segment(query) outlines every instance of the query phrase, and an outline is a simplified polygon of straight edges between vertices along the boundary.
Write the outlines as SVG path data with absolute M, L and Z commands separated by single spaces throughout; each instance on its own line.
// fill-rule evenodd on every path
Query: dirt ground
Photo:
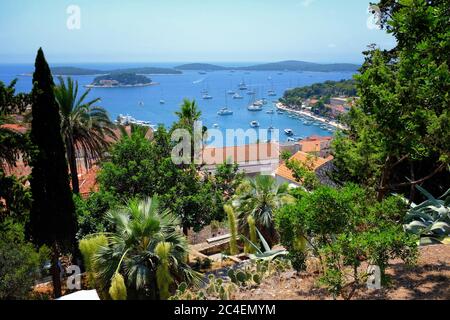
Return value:
M 369 299 L 404 300 L 419 299 L 425 299 L 429 300 L 433 299 L 446 300 L 450 300 L 450 245 L 437 245 L 419 248 L 420 254 L 417 266 L 410 268 L 404 265 L 401 261 L 393 260 L 387 272 L 391 280 L 389 287 L 378 290 L 370 290 L 366 288 L 357 291 L 352 299 L 358 299 L 362 300 Z M 305 273 L 299 274 L 293 271 L 282 273 L 281 277 L 272 277 L 267 279 L 257 288 L 252 288 L 246 289 L 235 294 L 233 299 L 242 300 L 327 300 L 332 298 L 324 288 L 320 288 L 317 283 L 318 276 Z

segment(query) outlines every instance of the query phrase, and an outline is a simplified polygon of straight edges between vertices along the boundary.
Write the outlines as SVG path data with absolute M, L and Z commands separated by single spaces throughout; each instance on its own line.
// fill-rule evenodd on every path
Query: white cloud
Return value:
M 304 7 L 308 7 L 309 6 L 314 2 L 317 0 L 302 0 L 304 1 L 300 2 L 300 5 Z

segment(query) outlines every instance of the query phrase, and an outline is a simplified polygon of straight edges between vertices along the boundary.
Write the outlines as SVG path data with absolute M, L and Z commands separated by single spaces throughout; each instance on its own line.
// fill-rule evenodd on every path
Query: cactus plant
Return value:
M 253 282 L 254 282 L 259 285 L 261 282 L 261 276 L 258 274 L 253 274 L 252 278 Z
M 169 261 L 171 249 L 171 243 L 165 242 L 161 242 L 156 245 L 155 252 L 158 256 L 160 260 L 157 268 L 156 275 L 157 284 L 160 296 L 161 299 L 165 300 L 169 298 L 170 294 L 169 290 L 169 286 L 173 283 L 173 279 L 170 272 L 169 267 Z
M 245 272 L 239 271 L 236 275 L 236 277 L 237 281 L 241 283 L 241 284 L 245 284 L 246 280 L 247 280 L 247 276 Z
M 229 226 L 231 235 L 230 242 L 230 255 L 234 255 L 238 254 L 237 239 L 237 232 L 236 217 L 233 208 L 229 205 L 225 205 L 224 208 L 228 218 Z

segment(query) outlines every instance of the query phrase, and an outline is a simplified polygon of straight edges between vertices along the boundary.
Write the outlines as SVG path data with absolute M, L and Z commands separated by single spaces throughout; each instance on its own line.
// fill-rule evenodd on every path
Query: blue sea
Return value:
M 286 141 L 288 137 L 283 134 L 284 129 L 289 128 L 293 130 L 295 136 L 302 137 L 313 135 L 332 135 L 334 132 L 327 131 L 316 125 L 305 125 L 302 120 L 287 113 L 281 114 L 266 114 L 268 110 L 275 109 L 274 102 L 280 98 L 286 89 L 332 80 L 350 79 L 354 73 L 350 72 L 277 72 L 255 71 L 248 72 L 242 71 L 219 71 L 202 74 L 197 71 L 185 71 L 179 75 L 149 75 L 150 79 L 160 84 L 155 86 L 128 88 L 93 88 L 88 97 L 92 99 L 99 97 L 101 101 L 100 105 L 108 111 L 112 119 L 116 119 L 119 114 L 131 116 L 139 120 L 149 121 L 153 124 L 162 124 L 169 126 L 177 119 L 174 113 L 178 110 L 183 98 L 195 99 L 202 113 L 202 123 L 209 128 L 215 126 L 225 134 L 226 129 L 250 129 L 250 122 L 256 120 L 260 125 L 259 130 L 273 127 L 280 130 L 279 141 Z M 17 64 L 0 64 L 0 81 L 8 83 L 17 77 L 18 81 L 16 88 L 18 92 L 30 92 L 32 85 L 32 77 L 22 75 L 33 72 L 33 65 Z M 64 63 L 51 66 L 70 66 L 104 70 L 147 66 L 164 67 L 172 67 L 183 63 L 163 64 L 129 64 L 78 64 Z M 245 92 L 238 90 L 238 86 L 241 81 L 245 82 L 250 90 L 254 90 L 257 94 L 257 99 L 264 97 L 269 101 L 262 112 L 249 112 L 246 107 L 252 102 L 252 97 Z M 94 76 L 74 76 L 81 86 L 92 83 Z M 231 116 L 218 116 L 217 111 L 226 106 L 235 113 Z M 234 100 L 231 95 L 226 94 L 231 89 L 245 97 L 241 100 Z M 202 100 L 202 90 L 207 90 L 214 99 L 208 100 Z M 278 96 L 269 97 L 267 94 L 268 90 L 274 90 Z M 210 144 L 218 146 L 226 144 L 220 141 L 210 141 Z M 248 138 L 245 143 L 254 143 L 255 138 Z M 238 141 L 228 141 L 228 145 L 236 144 Z M 165 100 L 165 104 L 160 104 L 160 99 Z M 218 62 L 217 64 L 230 65 Z M 233 64 L 239 66 L 244 64 Z

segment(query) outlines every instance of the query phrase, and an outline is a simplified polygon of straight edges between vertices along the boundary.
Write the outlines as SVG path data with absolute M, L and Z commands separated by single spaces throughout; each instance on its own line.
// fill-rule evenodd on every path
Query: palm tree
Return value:
M 274 212 L 282 206 L 289 203 L 293 202 L 294 198 L 288 194 L 288 184 L 278 185 L 275 178 L 267 175 L 259 175 L 254 179 L 250 179 L 243 182 L 236 192 L 233 202 L 233 206 L 236 207 L 239 217 L 239 229 L 245 234 L 249 235 L 248 217 L 251 216 L 255 219 L 256 226 L 261 232 L 272 247 L 277 238 L 277 235 L 274 224 Z
M 78 99 L 78 83 L 73 81 L 71 78 L 67 78 L 67 85 L 63 78 L 59 76 L 59 84 L 55 89 L 55 97 L 60 108 L 61 120 L 61 129 L 66 148 L 66 153 L 69 164 L 71 175 L 73 192 L 79 194 L 79 185 L 76 158 L 76 153 L 82 153 L 84 157 L 85 165 L 90 166 L 92 162 L 101 158 L 104 152 L 110 144 L 107 137 L 116 138 L 115 134 L 113 130 L 114 126 L 109 117 L 105 109 L 94 105 L 100 101 L 99 98 L 86 102 L 84 102 L 90 91 L 90 90 L 85 91 Z
M 116 230 L 109 238 L 109 245 L 100 248 L 94 258 L 95 263 L 100 280 L 108 287 L 112 280 L 118 273 L 125 281 L 128 298 L 147 298 L 154 299 L 167 298 L 168 288 L 183 281 L 194 282 L 199 279 L 198 274 L 191 269 L 186 263 L 188 252 L 188 244 L 179 227 L 180 221 L 171 212 L 160 207 L 158 197 L 153 197 L 143 201 L 131 200 L 125 207 L 108 213 L 107 218 L 115 226 Z
M 175 112 L 179 119 L 178 125 L 188 130 L 191 137 L 191 163 L 195 162 L 194 161 L 196 148 L 194 146 L 198 146 L 199 142 L 203 142 L 202 145 L 202 151 L 204 148 L 206 137 L 207 128 L 203 125 L 201 132 L 194 130 L 195 125 L 197 121 L 199 121 L 202 113 L 198 108 L 195 100 L 184 99 L 181 107 L 180 111 Z
M 181 110 L 174 113 L 179 117 L 180 124 L 187 126 L 189 128 L 193 128 L 194 126 L 195 121 L 199 120 L 201 116 L 201 112 L 198 108 L 196 103 L 195 100 L 189 101 L 191 100 L 185 99 L 184 99 L 182 104 L 181 106 Z

